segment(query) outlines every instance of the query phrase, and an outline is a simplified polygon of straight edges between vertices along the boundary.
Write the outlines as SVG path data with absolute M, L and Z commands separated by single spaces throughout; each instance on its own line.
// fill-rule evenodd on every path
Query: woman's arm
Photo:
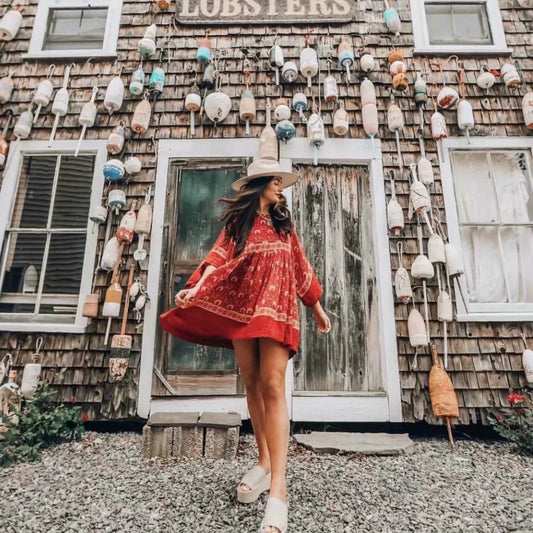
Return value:
M 208 264 L 205 269 L 201 277 L 198 281 L 193 287 L 184 289 L 178 292 L 175 296 L 175 301 L 176 305 L 181 306 L 185 302 L 194 298 L 206 279 L 212 272 L 216 270 L 215 266 Z

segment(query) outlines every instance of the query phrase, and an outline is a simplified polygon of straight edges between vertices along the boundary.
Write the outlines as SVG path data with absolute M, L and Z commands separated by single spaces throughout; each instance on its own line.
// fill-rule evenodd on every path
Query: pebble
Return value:
M 43 450 L 42 462 L 16 464 L 0 470 L 0 531 L 7 533 L 96 533 L 230 532 L 245 533 L 258 531 L 267 497 L 265 492 L 254 504 L 246 505 L 236 502 L 235 489 L 243 473 L 256 463 L 256 450 L 253 435 L 242 434 L 236 459 L 231 461 L 202 459 L 183 461 L 141 458 L 141 434 L 135 432 L 103 433 L 87 431 L 80 440 Z M 533 458 L 518 454 L 509 443 L 495 441 L 458 440 L 453 454 L 444 439 L 414 437 L 415 449 L 412 454 L 396 456 L 363 456 L 359 454 L 317 454 L 290 441 L 288 468 L 289 533 L 391 533 L 424 532 L 532 533 L 533 529 Z

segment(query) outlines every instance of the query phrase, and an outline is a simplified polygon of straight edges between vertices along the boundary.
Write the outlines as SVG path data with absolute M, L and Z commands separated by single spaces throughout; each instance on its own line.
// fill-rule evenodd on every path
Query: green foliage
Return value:
M 80 413 L 81 406 L 67 407 L 56 399 L 57 391 L 51 390 L 49 384 L 45 381 L 40 381 L 36 390 L 21 411 L 14 411 L 19 417 L 19 425 L 10 425 L 9 429 L 1 434 L 7 439 L 0 442 L 0 466 L 7 466 L 18 461 L 35 461 L 41 458 L 40 449 L 65 441 L 79 439 L 85 430 Z
M 489 419 L 495 431 L 504 438 L 512 443 L 523 453 L 527 455 L 533 455 L 533 412 L 530 405 L 526 405 L 527 399 L 525 394 L 510 393 L 508 397 L 511 408 L 510 412 L 505 414 L 501 413 L 495 416 L 489 415 Z

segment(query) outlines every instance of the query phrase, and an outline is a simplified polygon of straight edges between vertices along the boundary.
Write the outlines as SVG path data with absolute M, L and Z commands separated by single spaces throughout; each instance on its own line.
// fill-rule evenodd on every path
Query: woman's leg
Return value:
M 290 426 L 287 406 L 285 396 L 285 377 L 286 369 L 289 358 L 289 350 L 275 340 L 268 338 L 259 338 L 260 356 L 260 377 L 261 387 L 265 408 L 265 420 L 266 436 L 271 463 L 271 477 L 270 494 L 286 502 L 286 467 Z
M 246 390 L 248 408 L 259 452 L 258 465 L 264 468 L 267 472 L 270 472 L 270 458 L 267 444 L 265 428 L 265 408 L 260 387 L 259 362 L 259 343 L 258 339 L 248 339 L 244 340 L 233 340 L 234 350 Z M 249 486 L 245 484 L 241 484 L 242 490 L 250 490 Z

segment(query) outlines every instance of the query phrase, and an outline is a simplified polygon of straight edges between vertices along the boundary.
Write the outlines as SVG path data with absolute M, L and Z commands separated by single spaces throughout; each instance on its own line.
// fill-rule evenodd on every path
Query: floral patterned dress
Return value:
M 237 258 L 233 258 L 234 242 L 226 237 L 225 229 L 222 230 L 209 253 L 189 279 L 185 287 L 193 288 L 209 264 L 217 268 L 206 279 L 194 298 L 185 303 L 185 307 L 173 308 L 160 316 L 160 323 L 166 331 L 186 341 L 206 345 L 233 348 L 232 340 L 268 337 L 278 341 L 289 349 L 289 356 L 293 357 L 297 350 L 300 336 L 297 297 L 307 306 L 313 306 L 322 295 L 322 288 L 305 254 L 295 230 L 288 236 L 281 236 L 274 229 L 270 216 L 257 214 L 244 250 Z

